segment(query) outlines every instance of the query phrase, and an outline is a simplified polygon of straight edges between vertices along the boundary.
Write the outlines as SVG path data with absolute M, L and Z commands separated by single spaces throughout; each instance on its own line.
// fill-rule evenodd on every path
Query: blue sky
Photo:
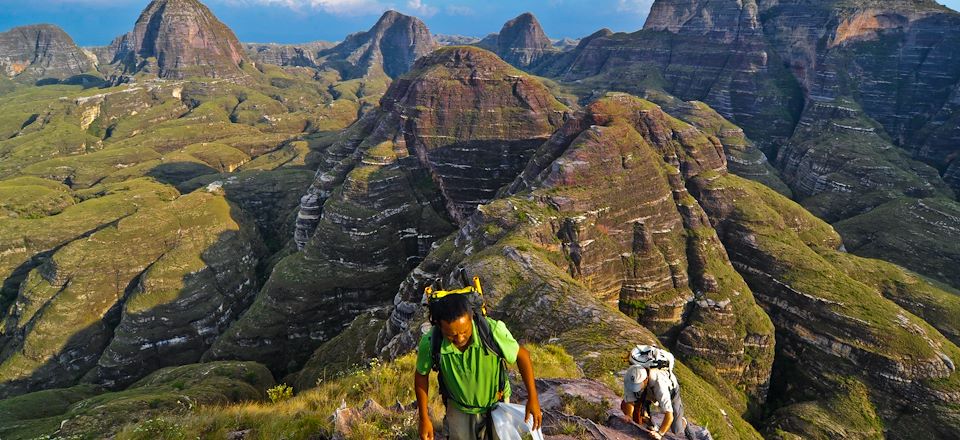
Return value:
M 528 10 L 536 15 L 551 38 L 580 38 L 604 27 L 617 31 L 634 31 L 641 28 L 652 0 L 203 0 L 219 18 L 234 30 L 241 41 L 294 43 L 318 40 L 337 41 L 350 33 L 368 29 L 385 9 L 394 9 L 420 17 L 434 33 L 481 36 L 498 31 L 505 21 Z M 129 31 L 148 0 L 0 0 L 0 31 L 19 25 L 38 23 L 51 23 L 61 26 L 82 46 L 107 45 L 114 37 Z M 949 7 L 960 11 L 960 0 L 941 0 Z

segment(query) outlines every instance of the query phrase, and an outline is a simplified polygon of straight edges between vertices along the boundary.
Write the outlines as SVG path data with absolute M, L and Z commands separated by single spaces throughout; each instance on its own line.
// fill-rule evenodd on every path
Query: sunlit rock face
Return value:
M 149 73 L 164 78 L 182 79 L 189 77 L 203 77 L 222 78 L 242 75 L 241 67 L 246 58 L 243 48 L 232 31 L 215 17 L 207 7 L 195 0 L 154 0 L 144 9 L 131 32 L 116 39 L 111 45 L 113 56 L 111 63 L 119 66 L 122 74 Z
M 301 365 L 319 344 L 336 335 L 361 311 L 387 303 L 401 279 L 423 259 L 435 241 L 451 233 L 458 222 L 465 221 L 478 206 L 492 200 L 500 188 L 514 179 L 535 151 L 563 121 L 566 110 L 539 81 L 515 69 L 485 50 L 466 47 L 443 48 L 417 61 L 410 73 L 395 80 L 381 101 L 380 108 L 364 116 L 327 149 L 313 184 L 302 198 L 294 239 L 302 251 L 280 262 L 253 306 L 208 353 L 209 358 L 259 359 L 276 371 L 291 371 Z
M 438 278 L 454 284 L 459 267 L 486 280 L 496 311 L 511 320 L 515 332 L 531 339 L 565 333 L 575 323 L 603 326 L 609 317 L 586 303 L 613 304 L 624 314 L 658 335 L 686 359 L 696 360 L 720 382 L 746 391 L 730 398 L 739 406 L 763 401 L 773 355 L 773 328 L 742 279 L 733 269 L 703 210 L 685 189 L 685 182 L 695 176 L 727 174 L 723 146 L 719 140 L 671 116 L 651 102 L 618 93 L 600 99 L 572 117 L 541 146 L 518 178 L 502 192 L 504 197 L 477 209 L 456 235 L 445 240 L 405 280 L 395 300 L 396 307 L 379 339 L 386 353 L 401 353 L 418 339 L 422 288 Z

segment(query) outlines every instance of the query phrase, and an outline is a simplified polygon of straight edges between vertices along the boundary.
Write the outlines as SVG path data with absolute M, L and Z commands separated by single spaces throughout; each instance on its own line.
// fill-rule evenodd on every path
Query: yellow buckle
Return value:
M 483 293 L 479 278 L 475 276 L 472 279 L 473 285 L 459 289 L 453 290 L 442 290 L 434 291 L 432 287 L 428 286 L 424 289 L 428 302 L 431 301 L 440 299 L 450 295 L 476 293 L 482 297 Z M 485 303 L 481 305 L 482 313 L 486 314 Z

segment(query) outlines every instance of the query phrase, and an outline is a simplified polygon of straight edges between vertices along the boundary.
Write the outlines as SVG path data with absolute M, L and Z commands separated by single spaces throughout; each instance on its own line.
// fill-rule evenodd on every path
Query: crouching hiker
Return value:
M 686 421 L 680 396 L 680 386 L 673 371 L 674 357 L 669 352 L 649 345 L 638 345 L 631 350 L 629 358 L 631 363 L 624 376 L 624 398 L 621 404 L 621 410 L 632 421 L 642 426 L 652 426 L 651 435 L 658 440 L 669 432 L 686 439 Z M 651 419 L 651 407 L 655 402 L 664 416 L 661 424 L 658 428 Z
M 456 291 L 434 291 L 427 289 L 428 308 L 433 328 L 422 337 L 419 343 L 414 385 L 419 413 L 419 435 L 422 440 L 434 440 L 434 429 L 428 413 L 429 374 L 431 369 L 437 371 L 440 391 L 446 407 L 444 426 L 450 440 L 483 440 L 498 439 L 489 413 L 498 403 L 509 399 L 510 387 L 505 363 L 516 363 L 529 394 L 525 418 L 533 421 L 534 429 L 540 429 L 542 416 L 534 380 L 533 368 L 528 351 L 519 345 L 503 322 L 486 317 L 483 305 L 476 306 L 476 299 L 481 293 L 478 279 L 474 278 L 474 286 Z

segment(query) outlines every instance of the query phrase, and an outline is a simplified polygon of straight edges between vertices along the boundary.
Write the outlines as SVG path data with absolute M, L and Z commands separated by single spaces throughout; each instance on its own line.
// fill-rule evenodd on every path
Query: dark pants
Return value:
M 491 421 L 488 413 L 480 414 L 466 414 L 455 407 L 452 403 L 448 403 L 446 407 L 446 415 L 444 419 L 444 426 L 448 440 L 499 440 Z
M 669 432 L 682 437 L 685 435 L 684 416 L 684 410 L 682 401 L 680 397 L 680 393 L 676 392 L 672 399 L 671 403 L 672 403 L 674 419 Z

